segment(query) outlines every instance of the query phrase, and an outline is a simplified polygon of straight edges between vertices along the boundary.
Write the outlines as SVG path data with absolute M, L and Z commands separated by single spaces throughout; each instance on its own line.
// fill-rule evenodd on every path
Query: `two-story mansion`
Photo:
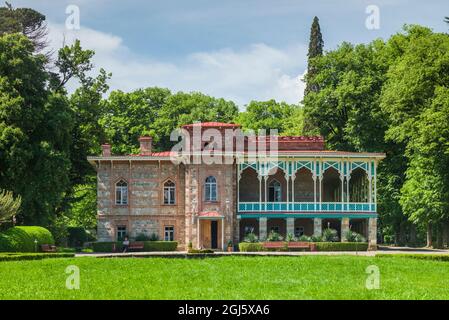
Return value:
M 172 161 L 182 156 L 173 151 L 152 152 L 152 137 L 140 137 L 140 153 L 131 155 L 111 155 L 111 145 L 102 145 L 102 155 L 87 158 L 96 169 L 98 174 L 98 241 L 111 241 L 120 239 L 127 235 L 132 239 L 141 233 L 150 236 L 155 234 L 162 240 L 178 240 L 180 250 L 184 249 L 190 241 L 195 248 L 225 249 L 230 240 L 234 245 L 243 240 L 246 233 L 254 232 L 263 240 L 271 230 L 285 236 L 290 233 L 296 236 L 320 234 L 324 228 L 331 227 L 338 231 L 341 239 L 345 242 L 345 234 L 350 229 L 364 235 L 372 246 L 376 244 L 377 228 L 376 195 L 376 170 L 378 163 L 386 155 L 379 153 L 361 153 L 325 150 L 324 140 L 320 137 L 289 136 L 285 137 L 262 136 L 254 138 L 259 143 L 277 142 L 277 157 L 259 156 L 246 145 L 241 151 L 221 154 L 227 160 L 220 164 L 188 161 Z M 195 130 L 213 129 L 221 133 L 230 129 L 238 129 L 239 125 L 223 123 L 198 123 L 182 127 L 192 139 Z M 208 142 L 201 142 L 200 148 L 208 148 Z

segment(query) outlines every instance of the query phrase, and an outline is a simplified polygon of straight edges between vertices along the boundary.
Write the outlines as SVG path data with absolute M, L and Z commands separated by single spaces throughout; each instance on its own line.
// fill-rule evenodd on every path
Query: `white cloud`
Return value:
M 303 97 L 304 83 L 300 80 L 305 67 L 306 53 L 306 47 L 302 45 L 295 45 L 287 48 L 279 49 L 271 47 L 265 44 L 254 44 L 238 51 L 227 48 L 217 51 L 192 53 L 176 63 L 168 63 L 133 53 L 130 49 L 126 47 L 120 37 L 83 27 L 76 31 L 67 30 L 61 25 L 49 23 L 51 45 L 55 50 L 61 46 L 64 41 L 67 45 L 80 38 L 83 48 L 95 50 L 94 62 L 97 67 L 101 67 L 113 74 L 110 84 L 111 89 L 119 89 L 127 91 L 150 86 L 156 86 L 167 87 L 173 91 L 199 91 L 217 97 L 221 97 L 232 100 L 242 106 L 252 100 L 263 100 L 274 99 L 291 103 L 298 103 Z

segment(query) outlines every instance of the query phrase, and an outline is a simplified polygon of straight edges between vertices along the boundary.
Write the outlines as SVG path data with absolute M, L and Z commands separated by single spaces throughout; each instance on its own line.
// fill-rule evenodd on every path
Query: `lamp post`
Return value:
M 37 252 L 37 246 L 38 242 L 36 238 L 34 241 L 35 245 L 35 252 Z

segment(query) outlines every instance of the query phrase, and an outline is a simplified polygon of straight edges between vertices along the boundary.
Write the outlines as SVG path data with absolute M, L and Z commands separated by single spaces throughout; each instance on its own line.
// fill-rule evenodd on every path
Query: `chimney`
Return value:
M 145 156 L 151 155 L 152 151 L 152 137 L 148 136 L 143 136 L 139 138 L 140 146 L 140 155 L 147 155 Z
M 104 144 L 101 146 L 102 150 L 102 155 L 103 157 L 107 157 L 111 156 L 111 145 L 109 144 Z

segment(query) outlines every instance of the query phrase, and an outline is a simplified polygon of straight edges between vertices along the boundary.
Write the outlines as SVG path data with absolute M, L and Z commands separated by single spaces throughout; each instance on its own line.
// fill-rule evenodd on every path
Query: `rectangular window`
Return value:
M 173 186 L 165 186 L 164 189 L 164 204 L 173 205 L 175 204 L 175 187 Z
M 167 241 L 174 241 L 174 226 L 165 226 L 164 231 L 164 240 Z
M 302 237 L 300 236 L 304 235 L 304 227 L 300 226 L 301 227 L 296 227 L 294 232 L 294 236 L 297 237 Z
M 127 234 L 127 230 L 126 226 L 118 226 L 117 229 L 117 240 L 119 241 L 123 241 L 125 237 Z
M 127 186 L 116 186 L 116 205 L 127 205 L 128 203 L 128 190 Z

